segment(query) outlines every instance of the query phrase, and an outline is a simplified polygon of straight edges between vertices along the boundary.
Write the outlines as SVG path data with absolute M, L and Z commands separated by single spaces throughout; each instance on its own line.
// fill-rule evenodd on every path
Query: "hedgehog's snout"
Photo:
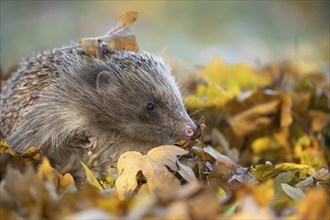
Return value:
M 185 132 L 186 137 L 191 138 L 194 134 L 195 130 L 196 132 L 197 127 L 193 122 L 191 125 L 187 125 L 185 128 L 184 132 Z

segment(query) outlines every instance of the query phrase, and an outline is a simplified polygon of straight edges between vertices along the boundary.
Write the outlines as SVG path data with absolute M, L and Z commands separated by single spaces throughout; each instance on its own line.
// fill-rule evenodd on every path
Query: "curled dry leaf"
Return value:
M 183 164 L 178 160 L 177 162 L 177 166 L 179 167 L 178 173 L 186 180 L 189 182 L 196 181 L 196 177 L 192 169 L 188 166 Z
M 224 175 L 229 175 L 230 177 L 236 172 L 237 166 L 237 165 L 233 160 L 226 156 L 221 154 L 213 148 L 209 146 L 203 148 L 204 152 L 205 152 L 212 156 L 216 161 L 216 162 L 218 165 L 222 170 Z
M 318 181 L 328 181 L 330 184 L 330 173 L 328 169 L 327 168 L 323 168 L 311 176 L 297 183 L 295 186 L 299 188 L 305 189 L 305 188 L 314 186 Z
M 272 123 L 275 115 L 278 111 L 280 102 L 279 100 L 275 100 L 269 102 L 257 105 L 232 117 L 230 121 L 231 126 L 237 135 L 241 137 L 244 137 L 254 132 L 264 129 Z M 288 123 L 289 119 L 285 119 L 285 123 Z M 286 108 L 285 110 L 284 112 L 286 112 Z
M 190 149 L 190 153 L 196 156 L 197 161 L 199 161 L 200 166 L 198 166 L 199 172 L 207 176 L 217 179 L 217 183 L 222 184 L 226 184 L 231 183 L 235 181 L 240 184 L 243 183 L 251 184 L 252 185 L 256 183 L 255 178 L 252 174 L 247 171 L 247 169 L 241 167 L 237 164 L 230 158 L 220 153 L 216 150 L 210 146 L 208 146 L 201 148 L 195 146 Z M 203 157 L 203 160 L 198 159 Z
M 134 11 L 125 11 L 120 14 L 118 23 L 115 28 L 111 29 L 109 32 L 102 36 L 89 38 L 81 38 L 80 42 L 86 54 L 95 57 L 103 54 L 101 50 L 101 45 L 105 43 L 107 45 L 115 50 L 122 51 L 126 50 L 131 51 L 137 52 L 139 50 L 136 38 L 133 32 L 129 30 L 129 26 L 131 26 L 136 20 L 138 16 L 138 12 Z
M 184 155 L 189 153 L 183 149 L 170 145 L 164 145 L 150 150 L 147 155 L 143 156 L 141 153 L 133 151 L 122 154 L 118 161 L 117 167 L 119 175 L 115 183 L 116 188 L 120 199 L 123 199 L 132 195 L 138 186 L 137 175 L 141 170 L 144 177 L 146 178 L 149 191 L 153 191 L 163 197 L 180 186 L 180 181 L 168 170 L 179 171 L 177 164 L 177 156 Z

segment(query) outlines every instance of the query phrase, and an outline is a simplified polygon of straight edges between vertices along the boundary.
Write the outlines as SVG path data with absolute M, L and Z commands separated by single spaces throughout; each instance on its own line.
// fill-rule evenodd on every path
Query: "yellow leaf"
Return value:
M 269 151 L 274 150 L 281 148 L 281 146 L 275 141 L 274 137 L 270 136 L 265 136 L 267 137 L 263 137 L 255 139 L 252 143 L 252 149 L 255 154 L 261 154 L 261 153 Z
M 69 173 L 67 173 L 62 177 L 64 178 L 60 179 L 59 187 L 63 189 L 66 189 L 69 185 L 73 185 L 75 184 L 73 176 Z
M 271 162 L 268 161 L 264 164 L 260 165 L 256 165 L 256 169 L 251 166 L 251 173 L 255 176 L 258 181 L 263 181 L 267 179 L 272 178 L 280 174 L 281 173 L 292 170 L 300 170 L 309 169 L 310 167 L 311 166 L 301 164 L 287 163 L 283 163 L 278 165 L 274 168 Z
M 107 210 L 105 211 L 111 212 L 113 213 L 122 211 L 123 207 L 122 206 L 122 202 L 117 198 L 119 197 L 112 196 L 110 197 L 106 196 L 108 197 L 103 197 L 98 199 L 97 202 L 97 207 L 101 208 L 103 210 Z
M 291 152 L 291 150 L 290 145 L 288 141 L 289 135 L 289 129 L 287 128 L 283 128 L 278 131 L 274 132 L 272 135 L 258 138 L 253 141 L 251 145 L 253 151 L 256 155 L 255 156 L 271 154 L 277 153 L 279 154 L 283 154 L 286 152 Z
M 269 202 L 274 196 L 274 190 L 273 186 L 274 184 L 273 180 L 269 180 L 262 184 L 257 187 L 253 187 L 252 189 L 254 196 L 255 199 L 261 206 L 266 207 L 268 206 Z
M 298 170 L 309 169 L 310 167 L 310 166 L 303 164 L 286 163 L 285 163 L 281 163 L 283 164 L 279 164 L 275 166 L 276 169 L 284 171 L 294 170 Z
M 253 71 L 251 67 L 245 64 L 226 65 L 219 57 L 215 57 L 211 63 L 207 65 L 201 70 L 199 74 L 202 78 L 208 82 L 213 82 L 218 84 L 222 86 L 228 85 L 232 88 L 255 88 L 266 85 L 267 82 L 264 77 L 259 76 Z
M 1 139 L 3 140 L 0 140 L 0 154 L 6 153 L 13 154 L 12 148 L 10 147 L 5 139 Z
M 175 146 L 169 145 L 164 145 L 150 150 L 146 156 L 142 156 L 142 154 L 138 152 L 127 152 L 121 155 L 118 161 L 117 167 L 119 175 L 115 183 L 119 198 L 122 199 L 126 198 L 127 196 L 131 196 L 136 189 L 137 183 L 136 177 L 139 171 L 141 171 L 147 181 L 147 184 L 149 191 L 153 191 L 162 196 L 164 196 L 175 189 L 180 185 L 180 181 L 167 169 L 169 168 L 174 171 L 179 171 L 176 163 L 177 159 L 177 156 L 187 154 L 188 152 L 182 149 Z
M 227 102 L 233 98 L 233 95 L 223 90 L 221 87 L 214 83 L 210 82 L 209 86 L 201 85 L 200 84 L 197 88 L 197 94 L 195 95 L 189 96 L 185 98 L 185 104 L 190 108 L 208 108 L 210 109 L 215 108 L 219 109 L 224 106 Z
M 225 103 L 226 103 L 232 98 L 234 98 L 231 95 L 226 92 L 220 87 L 214 83 L 210 83 L 210 84 L 207 91 L 207 96 L 208 102 L 212 105 L 216 106 L 218 108 L 222 107 Z
M 102 190 L 103 189 L 101 185 L 98 181 L 94 174 L 92 172 L 87 166 L 86 164 L 81 161 L 81 165 L 82 165 L 86 173 L 87 179 L 87 180 L 90 184 L 94 186 L 100 190 Z
M 41 165 L 39 167 L 38 172 L 38 176 L 41 178 L 45 177 L 48 181 L 52 181 L 53 179 L 52 180 L 53 169 L 51 165 L 50 164 L 49 160 L 47 158 L 43 158 L 42 161 Z
M 307 150 L 303 150 L 301 154 L 301 164 L 305 164 L 310 166 L 317 170 L 317 171 L 323 167 L 327 164 L 325 160 L 323 151 L 321 151 L 318 149 L 305 149 Z

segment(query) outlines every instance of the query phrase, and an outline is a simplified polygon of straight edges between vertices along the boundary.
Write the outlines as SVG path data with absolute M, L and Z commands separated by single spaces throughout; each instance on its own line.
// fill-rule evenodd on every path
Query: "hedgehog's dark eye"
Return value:
M 149 111 L 153 111 L 155 107 L 155 105 L 154 104 L 150 102 L 151 103 L 147 103 L 145 107 L 147 111 L 148 110 Z

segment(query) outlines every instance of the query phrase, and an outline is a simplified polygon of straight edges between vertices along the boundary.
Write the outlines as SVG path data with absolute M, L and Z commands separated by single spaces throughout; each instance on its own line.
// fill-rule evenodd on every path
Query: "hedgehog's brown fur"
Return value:
M 144 152 L 168 141 L 185 137 L 185 126 L 196 127 L 186 112 L 183 105 L 179 90 L 168 68 L 159 57 L 143 52 L 119 52 L 107 47 L 107 50 L 102 50 L 103 59 L 87 56 L 79 44 L 74 44 L 68 47 L 42 53 L 26 60 L 7 82 L 1 93 L 1 108 L 0 131 L 15 150 L 25 150 L 31 146 L 41 148 L 56 168 L 60 169 L 69 164 L 73 167 L 69 170 L 77 177 L 81 176 L 79 161 L 88 162 L 86 146 L 93 144 L 92 152 L 101 152 L 97 162 L 101 163 L 128 150 L 136 150 Z M 145 109 L 146 102 L 155 104 L 155 108 L 152 112 Z

